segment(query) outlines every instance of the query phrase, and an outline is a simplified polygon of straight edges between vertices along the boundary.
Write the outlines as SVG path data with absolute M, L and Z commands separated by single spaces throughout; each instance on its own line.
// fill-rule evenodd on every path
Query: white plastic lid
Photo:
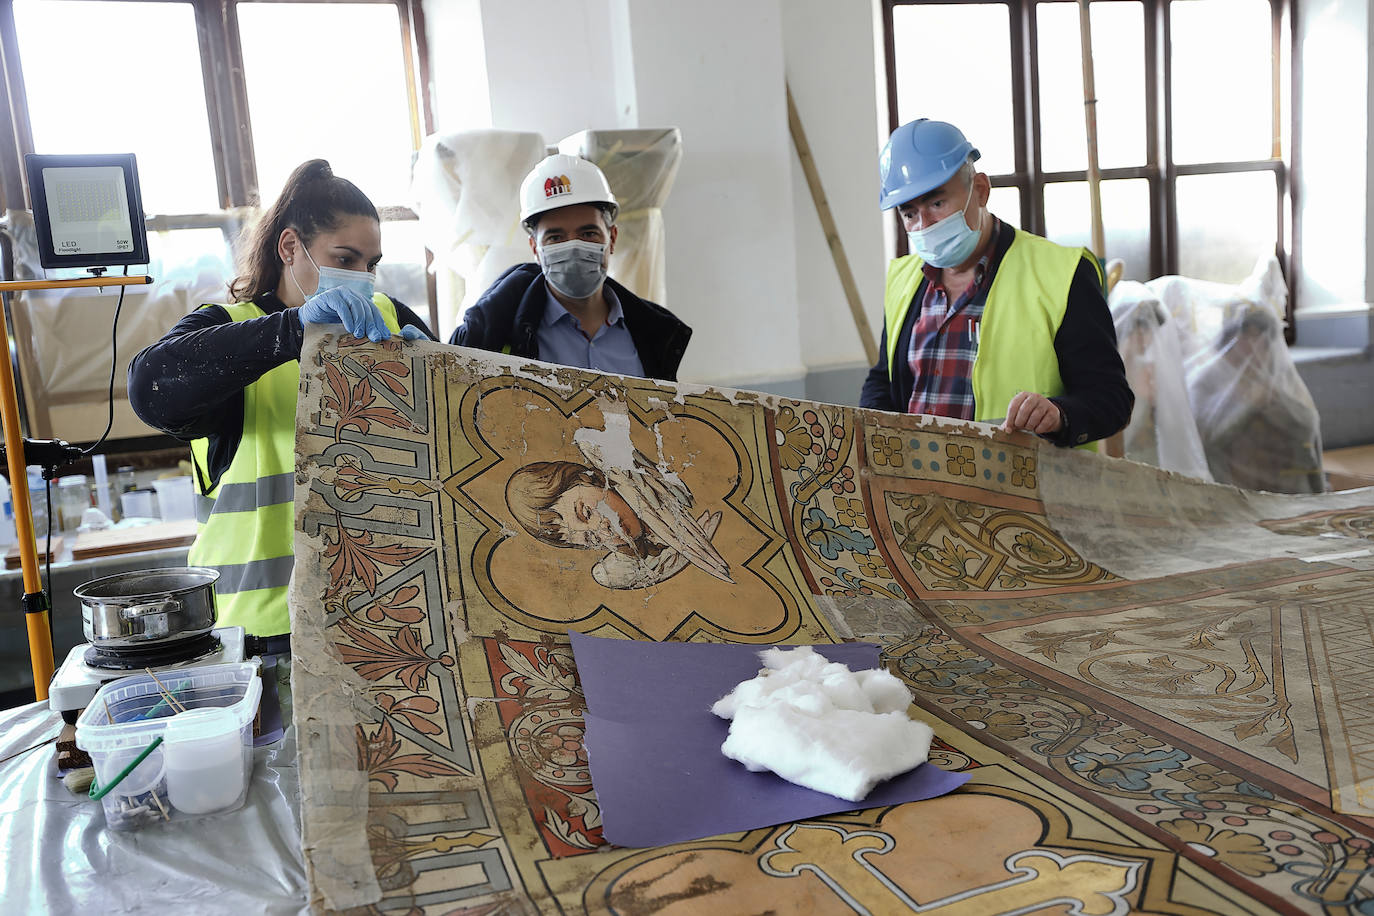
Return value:
M 166 719 L 164 741 L 168 746 L 186 742 L 212 741 L 229 734 L 238 737 L 240 726 L 231 708 L 227 707 L 206 707 L 192 709 L 178 713 Z

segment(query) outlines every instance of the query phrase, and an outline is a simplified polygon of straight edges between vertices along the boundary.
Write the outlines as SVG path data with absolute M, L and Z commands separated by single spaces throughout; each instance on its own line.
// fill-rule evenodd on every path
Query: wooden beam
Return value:
M 789 128 L 814 203 L 852 315 L 869 364 L 876 364 L 879 357 L 877 344 L 874 338 L 832 214 L 789 87 L 785 84 Z

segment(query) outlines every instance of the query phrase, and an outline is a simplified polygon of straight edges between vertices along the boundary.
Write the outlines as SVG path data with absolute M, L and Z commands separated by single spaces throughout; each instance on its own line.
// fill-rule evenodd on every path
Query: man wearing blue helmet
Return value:
M 929 414 L 987 422 L 1001 419 L 1004 429 L 1030 431 L 1060 445 L 1085 445 L 1114 434 L 1128 423 L 1134 401 L 1117 348 L 1113 322 L 1105 299 L 1099 262 L 1087 249 L 1063 247 L 1004 223 L 985 209 L 992 189 L 988 177 L 973 167 L 980 154 L 954 125 L 920 118 L 896 129 L 880 155 L 881 209 L 898 208 L 913 253 L 889 263 L 884 300 L 885 324 L 880 356 L 864 383 L 860 406 L 891 411 Z

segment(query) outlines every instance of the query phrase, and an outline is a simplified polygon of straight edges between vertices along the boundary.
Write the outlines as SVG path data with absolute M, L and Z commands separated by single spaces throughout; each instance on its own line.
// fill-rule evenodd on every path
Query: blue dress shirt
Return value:
M 623 309 L 618 299 L 608 285 L 603 285 L 602 292 L 609 306 L 609 313 L 605 323 L 590 341 L 583 332 L 579 320 L 568 312 L 551 292 L 547 292 L 547 302 L 537 335 L 540 360 L 548 362 L 628 376 L 644 377 L 644 371 L 632 338 L 625 323 Z

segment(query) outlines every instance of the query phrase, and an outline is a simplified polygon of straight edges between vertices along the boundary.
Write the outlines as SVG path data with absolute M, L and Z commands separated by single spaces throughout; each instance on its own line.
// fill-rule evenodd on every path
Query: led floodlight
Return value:
M 134 154 L 84 155 L 25 155 L 31 202 L 36 226 L 41 266 L 45 269 L 145 264 L 149 263 L 145 226 Z

